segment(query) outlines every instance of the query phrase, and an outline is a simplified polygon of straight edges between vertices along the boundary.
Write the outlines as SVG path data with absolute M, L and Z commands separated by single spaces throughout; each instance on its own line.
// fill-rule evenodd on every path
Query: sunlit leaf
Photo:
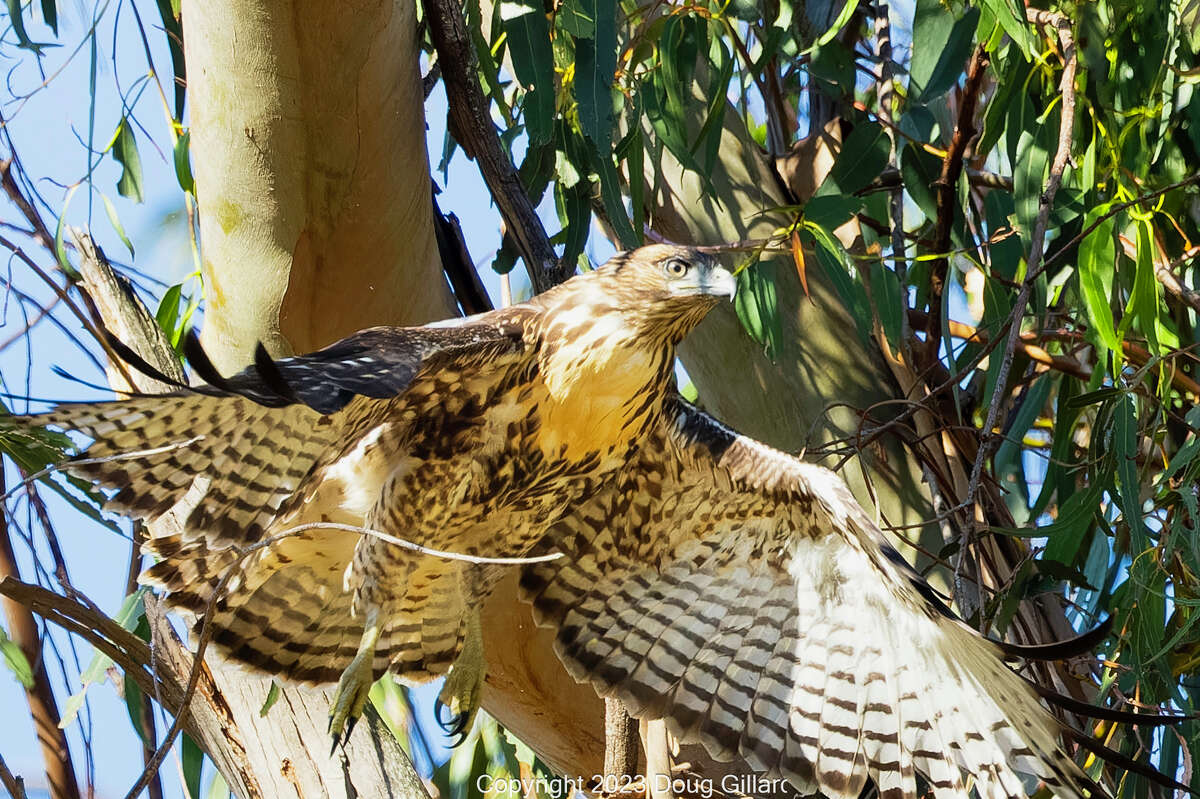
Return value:
M 552 130 L 555 98 L 553 54 L 549 34 L 549 26 L 542 4 L 528 0 L 511 0 L 500 4 L 502 27 L 507 35 L 508 45 L 517 79 L 526 91 L 523 118 L 531 140 L 535 144 L 549 141 Z
M 143 172 L 135 136 L 130 122 L 127 117 L 122 117 L 112 140 L 111 149 L 114 158 L 122 167 L 122 174 L 117 184 L 118 191 L 122 196 L 140 203 L 144 201 Z
M 5 630 L 0 626 L 0 653 L 3 657 L 6 667 L 23 687 L 27 689 L 32 689 L 34 685 L 33 673 L 30 663 L 17 643 L 10 639 Z
M 105 194 L 100 193 L 106 214 L 112 226 L 118 237 L 128 250 L 131 258 L 135 255 L 133 245 L 126 233 L 123 226 L 120 221 L 118 212 L 109 198 Z
M 1115 260 L 1114 220 L 1110 218 L 1103 222 L 1079 244 L 1079 279 L 1084 308 L 1091 326 L 1105 346 L 1114 352 L 1120 352 L 1121 342 L 1114 323 L 1111 303 Z M 1088 214 L 1084 224 L 1090 226 L 1094 220 L 1107 211 L 1107 204 Z
M 609 154 L 613 136 L 613 110 L 612 87 L 616 65 L 617 49 L 615 3 L 598 0 L 578 0 L 578 4 L 594 22 L 594 37 L 576 40 L 575 91 L 579 107 L 580 127 L 601 156 Z

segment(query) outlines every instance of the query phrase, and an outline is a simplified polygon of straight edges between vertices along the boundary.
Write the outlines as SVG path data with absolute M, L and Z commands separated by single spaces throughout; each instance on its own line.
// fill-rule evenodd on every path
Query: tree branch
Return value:
M 547 234 L 490 120 L 489 107 L 479 84 L 477 61 L 458 0 L 424 0 L 423 5 L 445 84 L 449 107 L 449 126 L 456 140 L 468 156 L 477 162 L 486 184 L 525 263 L 535 290 L 540 293 L 570 277 L 574 270 L 574 265 L 561 263 L 549 241 Z
M 984 46 L 979 46 L 971 59 L 961 97 L 958 119 L 938 179 L 935 183 L 937 214 L 932 250 L 938 257 L 931 262 L 929 314 L 925 331 L 927 336 L 926 357 L 931 362 L 938 359 L 941 345 L 942 300 L 949 264 L 948 252 L 951 248 L 951 232 L 957 206 L 957 184 L 963 170 L 963 158 L 968 144 L 975 135 L 974 117 L 982 82 L 990 58 Z
M 65 731 L 59 727 L 60 716 L 43 658 L 42 642 L 33 615 L 28 608 L 14 601 L 3 601 L 10 636 L 22 651 L 31 666 L 33 684 L 25 690 L 30 714 L 41 749 L 46 775 L 54 799 L 78 799 L 80 793 L 73 769 L 73 763 Z M 18 567 L 7 524 L 7 507 L 0 510 L 0 579 L 19 579 Z M 7 494 L 3 472 L 0 468 L 0 496 Z
M 1029 300 L 1034 282 L 1042 270 L 1044 240 L 1054 199 L 1061 183 L 1069 155 L 1075 116 L 1075 82 L 1077 58 L 1070 20 L 1061 13 L 1029 9 L 1026 14 L 1032 23 L 1054 26 L 1063 52 L 1064 66 L 1061 82 L 1062 100 L 1058 141 L 1048 180 L 1039 202 L 1039 209 L 1031 236 L 1030 252 L 1027 261 L 1027 273 L 1009 317 L 1008 338 L 997 373 L 994 396 L 988 406 L 987 417 L 981 433 L 982 441 L 974 461 L 965 501 L 968 506 L 972 505 L 977 493 L 983 464 L 993 450 L 996 440 L 992 433 L 1002 404 L 1000 400 L 1006 387 L 1014 353 L 1020 336 L 1020 322 Z

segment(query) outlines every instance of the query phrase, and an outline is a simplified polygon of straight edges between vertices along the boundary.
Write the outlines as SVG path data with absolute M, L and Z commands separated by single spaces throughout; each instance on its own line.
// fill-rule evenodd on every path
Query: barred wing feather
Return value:
M 624 478 L 552 529 L 551 539 L 568 557 L 526 568 L 521 585 L 539 623 L 557 628 L 556 650 L 575 679 L 591 681 L 602 695 L 619 697 L 634 717 L 663 718 L 681 742 L 699 742 L 718 761 L 741 756 L 756 770 L 784 776 L 801 792 L 854 799 L 870 777 L 885 799 L 917 797 L 917 774 L 927 781 L 937 799 L 966 796 L 972 785 L 984 799 L 1027 795 L 1020 773 L 1043 780 L 1062 796 L 1082 796 L 1097 789 L 1061 747 L 1059 724 L 1023 680 L 1004 665 L 998 645 L 980 636 L 927 596 L 928 589 L 893 549 L 837 476 L 736 434 L 680 399 L 669 403 L 662 429 Z

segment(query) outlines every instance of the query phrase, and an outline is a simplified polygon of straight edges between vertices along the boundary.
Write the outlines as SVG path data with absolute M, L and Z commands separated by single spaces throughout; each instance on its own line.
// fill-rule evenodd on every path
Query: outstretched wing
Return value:
M 64 404 L 29 421 L 81 431 L 95 440 L 84 455 L 62 467 L 71 473 L 117 490 L 108 507 L 151 520 L 168 511 L 190 491 L 198 492 L 196 508 L 184 530 L 206 538 L 210 546 L 253 542 L 281 504 L 292 495 L 320 458 L 337 456 L 392 411 L 386 401 L 400 396 L 417 380 L 499 366 L 521 356 L 524 346 L 519 326 L 509 323 L 413 328 L 375 328 L 362 331 L 312 354 L 273 361 L 261 355 L 252 366 L 231 378 L 222 378 L 198 352 L 193 360 L 210 383 L 168 394 L 111 402 Z
M 981 798 L 1026 796 L 1018 773 L 1033 775 L 1069 797 L 1098 791 L 1060 744 L 1060 726 L 1021 678 L 1003 665 L 1000 648 L 952 616 L 889 544 L 837 475 L 734 433 L 694 407 L 678 400 L 669 403 L 658 436 L 616 485 L 554 528 L 551 541 L 568 557 L 526 568 L 521 585 L 539 623 L 557 628 L 556 651 L 576 680 L 590 680 L 602 695 L 619 697 L 634 717 L 661 718 L 682 742 L 699 742 L 718 761 L 741 755 L 753 768 L 787 777 L 802 794 L 818 790 L 830 797 L 856 798 L 869 776 L 885 799 L 917 797 L 916 774 L 924 775 L 937 799 L 966 796 L 972 778 Z
M 415 411 L 409 405 L 453 400 L 471 374 L 502 382 L 527 354 L 517 309 L 451 326 L 368 329 L 312 354 L 272 362 L 262 356 L 241 374 L 224 379 L 201 357 L 192 358 L 210 384 L 165 395 L 102 403 L 64 405 L 29 422 L 85 432 L 95 440 L 81 457 L 62 465 L 67 472 L 116 490 L 107 507 L 151 521 L 170 512 L 179 518 L 178 534 L 152 528 L 147 549 L 161 559 L 142 575 L 142 580 L 164 589 L 172 608 L 200 614 L 208 609 L 215 642 L 242 662 L 304 681 L 334 680 L 353 656 L 363 622 L 353 616 L 342 580 L 359 538 L 352 533 L 329 528 L 299 529 L 322 521 L 359 526 L 396 462 L 397 437 L 380 434 L 389 425 L 403 426 Z M 404 642 L 393 643 L 387 631 L 376 652 L 380 672 Z M 244 557 L 248 547 L 286 531 L 295 532 Z M 212 601 L 222 578 L 229 578 L 219 598 Z

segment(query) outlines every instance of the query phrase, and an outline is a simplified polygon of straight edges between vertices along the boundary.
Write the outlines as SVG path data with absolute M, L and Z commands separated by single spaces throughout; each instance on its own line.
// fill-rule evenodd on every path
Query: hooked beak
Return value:
M 706 273 L 700 280 L 700 288 L 702 293 L 718 297 L 726 297 L 732 301 L 736 295 L 737 281 L 734 275 L 723 267 L 715 266 Z

